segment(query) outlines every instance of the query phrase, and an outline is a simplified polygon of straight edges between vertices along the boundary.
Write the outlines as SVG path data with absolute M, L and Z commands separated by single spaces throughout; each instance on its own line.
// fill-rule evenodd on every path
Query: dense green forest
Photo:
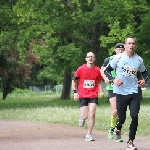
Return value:
M 0 51 L 0 75 L 1 89 L 3 93 L 3 98 L 4 100 L 11 91 L 16 87 L 25 88 L 31 85 L 48 85 L 63 84 L 63 88 L 61 98 L 64 99 L 69 99 L 70 97 L 71 78 L 74 71 L 78 66 L 85 62 L 85 56 L 87 52 L 91 51 L 95 53 L 96 57 L 96 65 L 101 66 L 105 58 L 112 54 L 114 47 L 117 42 L 124 42 L 125 38 L 129 36 L 133 36 L 137 38 L 137 48 L 136 53 L 140 55 L 144 60 L 146 67 L 150 70 L 149 52 L 150 46 L 150 32 L 149 28 L 150 22 L 150 1 L 146 0 L 117 0 L 113 1 L 103 0 L 30 0 L 1 0 L 0 3 Z

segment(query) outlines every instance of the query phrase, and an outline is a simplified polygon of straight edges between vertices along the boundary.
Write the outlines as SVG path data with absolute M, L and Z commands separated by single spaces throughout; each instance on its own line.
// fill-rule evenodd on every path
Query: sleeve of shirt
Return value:
M 100 68 L 98 67 L 99 76 L 98 79 L 100 83 L 103 78 L 100 71 Z
M 144 65 L 143 60 L 140 56 L 138 59 L 139 59 L 140 63 L 139 71 L 142 72 L 144 72 L 146 68 Z
M 111 63 L 109 63 L 112 68 L 115 69 L 117 68 L 117 63 L 118 63 L 121 56 L 121 54 L 117 54 L 119 55 L 115 55 L 115 57 L 109 62 Z
M 104 71 L 104 73 L 108 78 L 109 80 L 113 80 L 114 78 L 111 73 L 111 71 L 115 70 L 117 68 L 117 64 L 121 56 L 120 54 L 116 55 L 114 57 L 109 63 L 106 67 Z
M 74 76 L 74 77 L 79 78 L 80 74 L 81 67 L 80 67 L 75 71 Z
M 111 73 L 111 71 L 115 70 L 110 66 L 110 64 L 108 64 L 108 66 L 105 68 L 104 73 L 106 76 L 106 78 L 107 76 L 109 80 L 113 80 L 114 78 Z
M 109 62 L 110 58 L 111 57 L 109 57 L 105 59 L 103 65 L 101 66 L 106 67 Z
M 140 67 L 139 68 L 140 73 L 141 71 L 142 77 L 146 82 L 148 79 L 148 72 L 145 66 L 144 65 L 143 60 L 140 56 L 139 59 L 141 63 Z

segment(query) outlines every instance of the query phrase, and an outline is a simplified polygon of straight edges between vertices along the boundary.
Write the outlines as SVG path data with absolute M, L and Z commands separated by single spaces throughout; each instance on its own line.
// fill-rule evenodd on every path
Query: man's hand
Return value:
M 139 80 L 138 82 L 138 86 L 142 88 L 145 87 L 145 80 Z
M 100 92 L 100 97 L 104 97 L 104 93 L 102 92 Z
M 120 79 L 114 79 L 113 82 L 115 85 L 119 86 L 123 84 L 123 81 Z
M 75 101 L 79 100 L 79 96 L 78 93 L 74 93 L 74 99 Z

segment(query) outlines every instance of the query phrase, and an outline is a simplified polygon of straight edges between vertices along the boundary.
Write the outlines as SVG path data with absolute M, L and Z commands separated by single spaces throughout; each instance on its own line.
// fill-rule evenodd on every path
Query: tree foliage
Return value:
M 25 82 L 29 79 L 31 70 L 33 64 L 37 63 L 37 57 L 32 52 L 32 50 L 29 45 L 26 47 L 26 51 L 24 55 L 22 57 L 22 53 L 20 50 L 17 45 L 19 40 L 18 36 L 20 27 L 21 26 L 17 25 L 17 20 L 15 20 L 15 14 L 12 9 L 13 5 L 15 5 L 15 1 L 13 4 L 11 1 L 1 1 L 2 4 L 0 10 L 3 14 L 0 20 L 1 25 L 0 27 L 1 31 L 0 38 L 0 71 L 1 83 L 3 95 L 3 99 L 6 99 L 7 95 L 16 87 L 23 87 Z
M 87 52 L 91 51 L 95 53 L 97 58 L 96 65 L 101 66 L 104 59 L 114 51 L 114 45 L 118 42 L 124 42 L 124 39 L 129 36 L 136 36 L 138 40 L 138 44 L 137 53 L 141 55 L 145 60 L 145 64 L 149 66 L 148 56 L 149 54 L 149 32 L 150 4 L 148 1 L 144 0 L 117 0 L 113 1 L 103 0 L 102 1 L 98 0 L 52 0 L 54 1 L 46 0 L 28 0 L 6 1 L 2 0 L 1 3 L 0 10 L 3 14 L 0 20 L 1 26 L 1 31 L 0 42 L 1 46 L 0 53 L 3 62 L 1 66 L 6 67 L 8 62 L 5 56 L 9 53 L 17 51 L 17 64 L 26 64 L 27 60 L 27 52 L 30 46 L 32 51 L 30 54 L 38 56 L 39 64 L 33 67 L 32 74 L 31 73 L 32 80 L 27 84 L 58 84 L 63 83 L 62 99 L 69 98 L 71 78 L 75 69 L 80 65 L 85 62 L 85 56 Z

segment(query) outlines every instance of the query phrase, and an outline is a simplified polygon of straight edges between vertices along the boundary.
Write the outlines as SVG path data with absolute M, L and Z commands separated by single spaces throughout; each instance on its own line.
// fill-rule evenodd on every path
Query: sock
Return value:
M 133 143 L 133 140 L 128 140 L 127 144 L 128 143 Z
M 116 117 L 111 116 L 111 128 L 115 128 L 116 124 Z

